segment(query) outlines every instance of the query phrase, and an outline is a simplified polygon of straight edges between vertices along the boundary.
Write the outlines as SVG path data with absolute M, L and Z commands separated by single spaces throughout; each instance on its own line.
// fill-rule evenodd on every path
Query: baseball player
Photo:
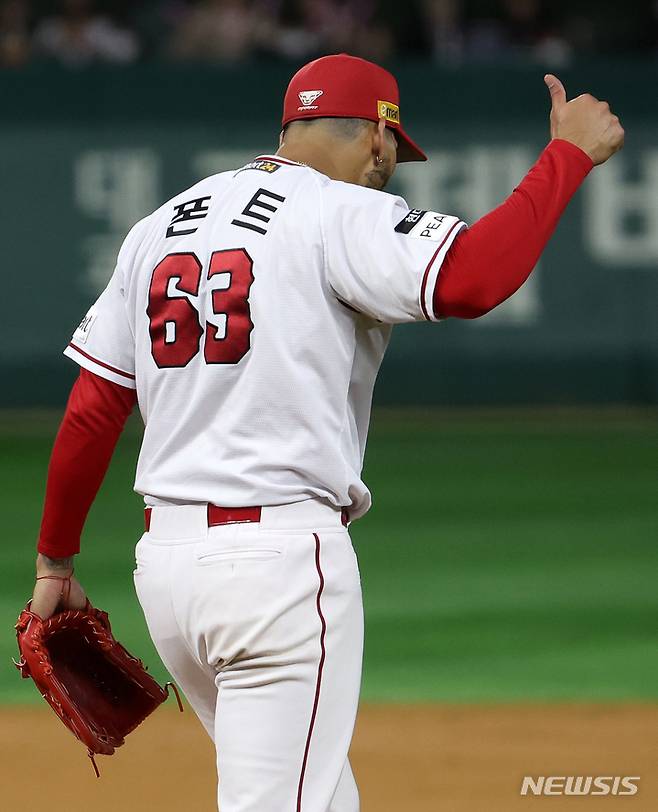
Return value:
M 427 159 L 402 126 L 397 83 L 391 74 L 370 62 L 343 54 L 322 57 L 299 70 L 286 91 L 279 151 L 201 181 L 135 225 L 123 243 L 111 281 L 77 329 L 64 353 L 81 366 L 52 452 L 38 553 L 33 610 L 46 618 L 59 605 L 82 607 L 85 593 L 72 574 L 82 528 L 125 421 L 137 401 L 145 428 L 134 488 L 144 496 L 146 532 L 137 543 L 135 585 L 148 627 L 162 660 L 187 697 L 216 746 L 221 812 L 357 812 L 360 801 L 348 759 L 359 694 L 363 635 L 360 578 L 347 527 L 370 508 L 370 494 L 361 476 L 374 382 L 394 323 L 482 316 L 511 295 L 528 277 L 567 203 L 594 165 L 603 163 L 622 146 L 624 132 L 607 105 L 586 94 L 569 102 L 558 78 L 545 76 L 552 100 L 550 142 L 521 184 L 502 205 L 468 228 L 458 216 L 413 208 L 383 190 L 398 162 Z

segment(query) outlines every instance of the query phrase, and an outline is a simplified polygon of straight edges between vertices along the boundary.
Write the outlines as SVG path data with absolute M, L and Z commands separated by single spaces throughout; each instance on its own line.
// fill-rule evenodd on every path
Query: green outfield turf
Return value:
M 526 412 L 472 415 L 405 412 L 375 414 L 365 474 L 374 495 L 373 511 L 353 527 L 365 597 L 367 633 L 363 697 L 374 700 L 434 700 L 459 701 L 656 699 L 658 695 L 658 423 L 652 414 Z M 5 702 L 38 700 L 34 687 L 20 680 L 9 659 L 16 650 L 11 626 L 32 587 L 34 548 L 53 424 L 52 419 L 5 415 L 0 418 L 0 485 L 4 533 L 0 611 L 0 696 Z M 132 587 L 132 548 L 141 531 L 140 500 L 131 490 L 138 439 L 134 429 L 124 437 L 88 524 L 77 572 L 95 602 L 110 612 L 118 638 L 148 661 L 156 677 L 164 674 L 150 645 Z

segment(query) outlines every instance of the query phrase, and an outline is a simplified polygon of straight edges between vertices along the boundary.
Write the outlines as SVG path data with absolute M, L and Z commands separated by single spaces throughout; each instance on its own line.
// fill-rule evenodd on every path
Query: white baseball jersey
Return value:
M 409 208 L 401 197 L 336 181 L 304 165 L 273 156 L 261 156 L 242 168 L 209 177 L 174 198 L 133 227 L 122 246 L 111 281 L 75 332 L 65 354 L 93 373 L 126 387 L 135 388 L 145 428 L 134 487 L 149 504 L 207 502 L 229 507 L 285 504 L 318 497 L 349 510 L 354 519 L 370 507 L 370 495 L 361 477 L 374 382 L 394 323 L 436 319 L 431 299 L 442 261 L 464 223 L 457 217 Z

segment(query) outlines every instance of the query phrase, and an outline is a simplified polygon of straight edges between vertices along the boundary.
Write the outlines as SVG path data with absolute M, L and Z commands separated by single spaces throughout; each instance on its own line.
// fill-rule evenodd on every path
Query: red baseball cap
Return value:
M 384 117 L 386 126 L 395 132 L 398 141 L 397 158 L 398 162 L 427 160 L 427 156 L 403 130 L 400 117 L 398 84 L 393 75 L 383 68 L 369 61 L 346 54 L 336 54 L 319 58 L 305 65 L 292 78 L 285 93 L 282 126 L 296 120 L 326 117 L 359 118 L 377 122 Z

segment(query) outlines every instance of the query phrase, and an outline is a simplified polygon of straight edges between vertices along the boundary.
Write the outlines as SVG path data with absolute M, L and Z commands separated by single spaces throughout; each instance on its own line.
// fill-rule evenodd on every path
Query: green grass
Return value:
M 652 414 L 603 412 L 450 414 L 441 412 L 377 413 L 374 418 L 365 475 L 374 495 L 374 510 L 352 528 L 361 568 L 366 612 L 366 648 L 363 697 L 372 700 L 430 700 L 476 702 L 524 700 L 653 700 L 658 698 L 658 423 Z M 34 687 L 20 680 L 9 659 L 16 652 L 11 627 L 32 586 L 32 565 L 53 421 L 6 414 L 0 421 L 0 484 L 5 534 L 0 607 L 0 696 L 5 702 L 38 700 Z M 138 439 L 134 431 L 125 435 L 88 523 L 77 571 L 95 603 L 109 611 L 118 638 L 148 661 L 155 676 L 165 675 L 151 646 L 132 587 L 132 548 L 141 531 L 140 500 L 131 491 Z

